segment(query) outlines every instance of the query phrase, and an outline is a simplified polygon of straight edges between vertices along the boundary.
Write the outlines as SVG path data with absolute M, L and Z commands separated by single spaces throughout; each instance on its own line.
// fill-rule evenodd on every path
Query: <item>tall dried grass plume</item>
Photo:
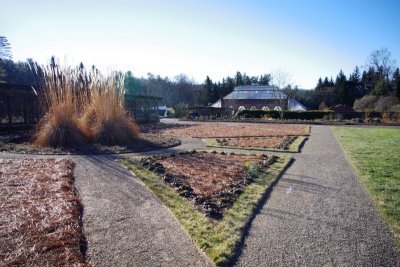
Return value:
M 130 117 L 125 109 L 124 104 L 123 75 L 118 73 L 112 73 L 108 76 L 104 76 L 94 69 L 87 71 L 81 67 L 76 68 L 60 67 L 52 59 L 52 64 L 43 68 L 43 82 L 40 91 L 40 97 L 42 108 L 45 114 L 38 124 L 34 144 L 40 146 L 63 147 L 81 147 L 91 142 L 96 142 L 108 145 L 124 145 L 139 139 L 138 126 Z

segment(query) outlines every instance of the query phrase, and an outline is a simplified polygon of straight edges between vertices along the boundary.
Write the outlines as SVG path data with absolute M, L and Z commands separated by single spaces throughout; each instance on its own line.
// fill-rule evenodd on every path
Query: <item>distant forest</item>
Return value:
M 347 75 L 341 69 L 335 78 L 329 77 L 319 78 L 314 89 L 307 90 L 298 88 L 289 84 L 280 83 L 280 87 L 289 97 L 297 99 L 309 109 L 324 109 L 337 105 L 343 105 L 360 110 L 395 111 L 400 112 L 400 71 L 387 48 L 373 51 L 367 60 L 368 64 L 361 70 L 357 65 L 353 72 Z M 196 84 L 184 74 L 179 74 L 172 79 L 148 73 L 147 77 L 135 77 L 132 72 L 128 70 L 125 74 L 125 86 L 126 94 L 135 95 L 157 96 L 162 98 L 165 105 L 169 107 L 174 107 L 181 104 L 192 106 L 203 106 L 211 104 L 233 91 L 235 86 L 244 85 L 278 85 L 275 74 L 263 74 L 258 76 L 248 75 L 239 71 L 232 77 L 228 76 L 220 81 L 213 81 L 208 75 L 202 84 Z M 32 59 L 22 62 L 14 62 L 12 59 L 10 46 L 5 37 L 0 37 L 0 83 L 21 84 L 39 86 L 41 67 Z M 87 67 L 82 63 L 75 67 L 83 71 L 98 71 L 95 66 Z M 53 56 L 49 64 L 57 64 Z

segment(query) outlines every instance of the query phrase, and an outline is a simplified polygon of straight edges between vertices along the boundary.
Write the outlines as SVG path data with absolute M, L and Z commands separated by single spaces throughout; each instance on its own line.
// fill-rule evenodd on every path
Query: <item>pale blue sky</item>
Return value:
M 147 72 L 172 77 L 183 72 L 201 84 L 207 75 L 214 80 L 234 75 L 237 70 L 252 75 L 259 75 L 279 69 L 291 73 L 293 82 L 301 88 L 313 88 L 320 76 L 336 76 L 341 68 L 347 75 L 358 65 L 364 65 L 369 54 L 374 50 L 384 47 L 388 47 L 399 66 L 400 60 L 400 0 L 358 0 L 306 0 L 242 1 L 212 0 L 160 1 L 152 0 L 140 1 L 102 0 L 92 1 L 44 1 L 0 0 L 0 35 L 6 36 L 11 43 L 14 60 L 23 60 L 29 57 L 45 64 L 53 54 L 62 59 L 66 56 L 69 64 L 77 64 L 82 61 L 88 66 L 94 64 L 101 69 L 108 68 L 133 71 L 135 76 L 146 76 Z

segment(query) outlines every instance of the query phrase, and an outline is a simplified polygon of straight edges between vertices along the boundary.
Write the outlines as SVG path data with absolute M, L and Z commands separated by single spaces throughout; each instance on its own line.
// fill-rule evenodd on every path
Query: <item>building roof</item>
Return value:
M 221 108 L 221 100 L 219 100 L 217 101 L 210 106 L 212 107 Z
M 232 99 L 230 100 L 237 99 L 285 99 L 287 98 L 286 94 L 285 94 L 276 87 L 272 86 L 257 86 L 251 85 L 253 86 L 239 86 L 235 87 L 233 92 L 232 92 L 223 98 L 226 99 Z
M 305 111 L 308 109 L 305 106 L 295 99 L 290 99 L 289 102 L 288 110 L 295 111 Z

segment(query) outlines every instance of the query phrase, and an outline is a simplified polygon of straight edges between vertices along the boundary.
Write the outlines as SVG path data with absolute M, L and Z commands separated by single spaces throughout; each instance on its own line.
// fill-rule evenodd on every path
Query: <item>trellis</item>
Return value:
M 18 126 L 30 126 L 35 124 L 39 119 L 39 114 L 38 101 L 37 97 L 36 92 L 33 87 L 25 85 L 5 84 L 0 84 L 0 128 L 6 128 Z
M 159 104 L 163 99 L 159 97 L 150 96 L 132 95 L 125 95 L 125 107 L 130 113 L 133 118 L 138 122 L 159 122 Z

